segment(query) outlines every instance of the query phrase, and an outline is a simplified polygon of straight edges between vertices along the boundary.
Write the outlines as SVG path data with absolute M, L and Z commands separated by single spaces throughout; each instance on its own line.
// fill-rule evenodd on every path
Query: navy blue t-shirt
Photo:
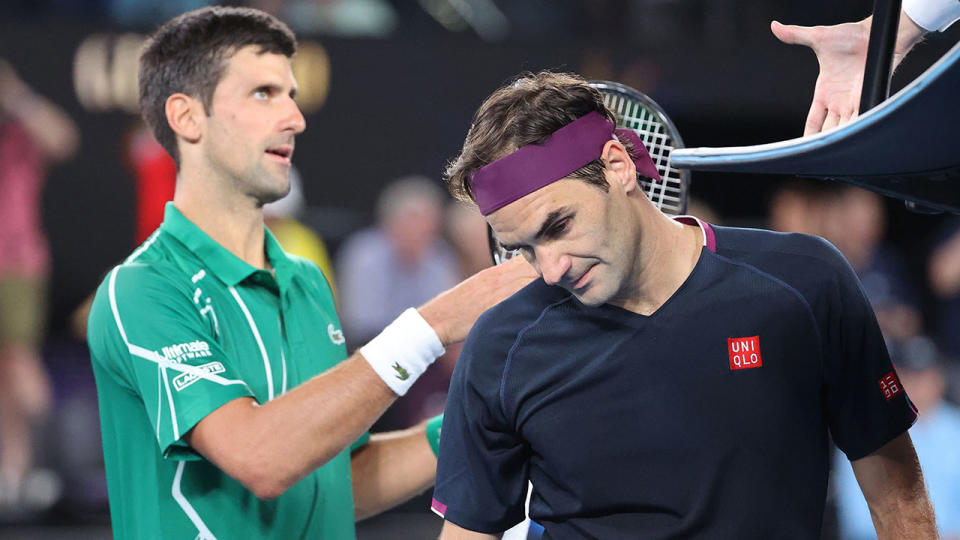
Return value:
M 469 335 L 454 372 L 444 418 L 433 508 L 456 525 L 479 532 L 498 533 L 523 520 L 528 480 L 533 484 L 529 516 L 546 528 L 544 538 L 815 538 L 820 532 L 829 467 L 829 434 L 850 459 L 863 458 L 908 429 L 917 413 L 899 384 L 874 316 L 852 269 L 834 247 L 816 236 L 716 227 L 714 251 L 705 248 L 687 281 L 659 310 L 647 317 L 612 306 L 586 307 L 565 290 L 537 281 L 483 315 Z

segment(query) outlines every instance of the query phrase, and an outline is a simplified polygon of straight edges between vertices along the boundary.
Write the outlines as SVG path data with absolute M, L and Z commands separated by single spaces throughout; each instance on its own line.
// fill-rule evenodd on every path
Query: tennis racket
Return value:
M 648 197 L 659 210 L 672 215 L 682 215 L 686 209 L 690 175 L 688 170 L 680 170 L 671 165 L 670 156 L 674 148 L 683 148 L 683 142 L 676 127 L 659 105 L 646 95 L 628 86 L 619 83 L 606 81 L 592 81 L 590 85 L 600 91 L 606 105 L 617 117 L 617 128 L 628 128 L 633 130 L 643 141 L 661 177 L 662 181 L 652 180 L 638 175 L 638 182 Z M 520 252 L 505 250 L 497 239 L 493 230 L 488 224 L 488 242 L 494 264 L 501 264 Z

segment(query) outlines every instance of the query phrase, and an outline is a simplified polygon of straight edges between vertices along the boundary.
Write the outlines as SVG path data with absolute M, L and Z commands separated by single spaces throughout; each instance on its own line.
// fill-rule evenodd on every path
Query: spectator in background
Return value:
M 822 235 L 822 225 L 824 200 L 820 189 L 810 181 L 790 181 L 779 186 L 770 200 L 768 225 L 770 229 L 782 232 L 794 232 L 817 235 Z
M 928 271 L 930 286 L 938 301 L 938 323 L 936 334 L 938 344 L 948 356 L 954 359 L 960 357 L 960 287 L 960 221 L 954 219 L 949 226 L 949 231 L 934 249 L 929 260 Z
M 173 200 L 177 173 L 175 162 L 157 141 L 143 121 L 138 118 L 136 124 L 129 133 L 125 150 L 125 156 L 135 180 L 136 188 L 136 228 L 134 238 L 134 245 L 140 245 L 159 227 L 163 220 L 165 203 Z
M 373 337 L 408 306 L 421 304 L 460 281 L 456 256 L 441 235 L 444 196 L 440 188 L 428 178 L 421 176 L 406 176 L 391 182 L 380 194 L 376 208 L 377 222 L 375 226 L 358 232 L 348 238 L 339 255 L 337 269 L 341 321 L 348 347 L 359 346 Z M 404 397 L 392 406 L 375 426 L 377 430 L 389 430 L 406 426 L 443 411 L 450 374 L 460 349 L 458 345 L 447 347 L 447 351 Z
M 916 293 L 908 277 L 900 254 L 894 247 L 883 242 L 886 228 L 886 216 L 882 198 L 877 194 L 854 187 L 843 186 L 834 194 L 824 199 L 823 220 L 823 235 L 840 250 L 857 273 L 865 291 L 876 313 L 879 324 L 885 336 L 900 339 L 915 335 L 920 331 L 921 319 Z
M 936 516 L 941 535 L 946 540 L 960 540 L 960 461 L 957 457 L 957 450 L 960 446 L 960 409 L 944 401 L 946 379 L 940 355 L 932 341 L 924 336 L 917 336 L 904 340 L 894 340 L 889 343 L 889 350 L 904 388 L 920 412 L 917 423 L 909 430 L 916 450 Z M 842 454 L 835 456 L 834 478 L 841 540 L 876 539 L 870 515 L 850 466 Z
M 341 294 L 341 318 L 346 338 L 350 344 L 364 344 L 410 305 L 418 305 L 457 283 L 458 270 L 455 258 L 449 246 L 441 238 L 441 222 L 443 207 L 443 191 L 424 176 L 407 176 L 394 181 L 383 190 L 376 204 L 376 226 L 358 232 L 348 238 L 339 255 L 337 267 Z
M 493 264 L 492 257 L 490 251 L 487 224 L 483 217 L 475 207 L 460 202 L 449 205 L 446 217 L 447 226 L 446 228 L 447 238 L 456 255 L 460 271 L 460 277 L 465 278 Z
M 60 108 L 34 92 L 23 82 L 10 64 L 0 58 L 0 509 L 14 512 L 33 509 L 51 503 L 49 494 L 39 497 L 38 483 L 49 484 L 46 472 L 34 470 L 32 430 L 46 417 L 51 405 L 50 383 L 40 355 L 46 316 L 46 298 L 50 265 L 50 255 L 41 219 L 41 194 L 46 165 L 71 158 L 77 149 L 79 136 L 76 126 Z

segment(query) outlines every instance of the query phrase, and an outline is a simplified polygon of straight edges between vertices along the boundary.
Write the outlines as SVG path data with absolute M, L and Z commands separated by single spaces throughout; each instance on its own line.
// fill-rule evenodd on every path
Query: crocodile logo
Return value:
M 396 378 L 402 381 L 407 380 L 410 376 L 409 372 L 404 368 L 397 362 L 392 366 L 397 373 Z

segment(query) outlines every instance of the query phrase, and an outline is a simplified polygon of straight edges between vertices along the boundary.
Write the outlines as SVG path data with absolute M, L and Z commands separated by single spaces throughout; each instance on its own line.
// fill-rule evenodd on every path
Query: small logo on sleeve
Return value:
M 753 368 L 757 368 L 762 366 L 762 360 L 759 341 L 759 336 L 751 336 L 753 337 L 728 338 L 728 352 L 729 356 L 730 370 L 737 370 Z
M 191 342 L 183 343 L 162 347 L 161 352 L 163 357 L 168 360 L 175 363 L 197 359 L 211 357 L 212 355 L 209 344 L 206 341 L 196 340 Z
M 879 381 L 879 386 L 886 401 L 888 402 L 902 392 L 902 388 L 894 372 L 892 371 L 882 377 Z
M 181 373 L 172 380 L 175 388 L 178 392 L 188 387 L 203 378 L 203 374 L 216 374 L 223 373 L 225 369 L 221 362 L 215 361 L 195 367 L 197 369 L 190 372 Z
M 345 340 L 342 330 L 335 328 L 333 324 L 329 323 L 327 329 L 329 338 L 333 344 L 339 345 L 344 344 Z

